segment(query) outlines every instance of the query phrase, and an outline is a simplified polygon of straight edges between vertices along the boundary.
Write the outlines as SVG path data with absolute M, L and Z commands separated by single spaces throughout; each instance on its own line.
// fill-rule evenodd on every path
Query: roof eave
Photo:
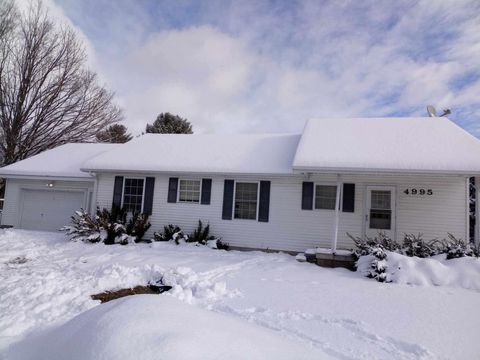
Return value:
M 96 177 L 90 176 L 76 176 L 64 174 L 29 174 L 1 173 L 0 171 L 0 178 L 11 179 L 15 179 L 38 180 L 43 180 L 47 179 L 49 180 L 70 181 L 94 181 Z
M 186 170 L 163 170 L 141 169 L 128 170 L 124 169 L 103 169 L 83 168 L 80 170 L 85 172 L 106 173 L 116 173 L 137 174 L 141 173 L 152 174 L 195 174 L 204 175 L 209 174 L 222 176 L 223 175 L 234 175 L 269 176 L 290 176 L 295 175 L 292 171 L 274 172 L 256 172 L 234 171 L 202 171 L 192 170 L 194 171 Z
M 378 174 L 393 175 L 397 174 L 408 175 L 441 175 L 464 176 L 476 176 L 480 175 L 480 169 L 475 171 L 471 170 L 444 170 L 412 169 L 366 168 L 331 167 L 298 166 L 300 167 L 293 167 L 293 173 L 297 174 L 308 173 L 321 173 L 362 174 L 369 175 Z

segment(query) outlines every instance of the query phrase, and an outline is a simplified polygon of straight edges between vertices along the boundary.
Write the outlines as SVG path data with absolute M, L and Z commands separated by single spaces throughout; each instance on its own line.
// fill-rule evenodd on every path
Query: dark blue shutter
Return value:
M 177 200 L 178 179 L 179 178 L 169 178 L 168 198 L 168 203 L 175 203 Z
M 201 204 L 205 205 L 209 205 L 210 203 L 211 197 L 211 193 L 212 179 L 202 179 L 202 185 L 201 200 Z
M 342 211 L 344 212 L 354 212 L 355 194 L 355 184 L 348 183 L 344 183 L 343 186 L 343 190 Z
M 258 222 L 268 222 L 269 220 L 269 214 L 270 192 L 270 185 L 271 185 L 270 181 L 261 181 L 260 184 L 259 208 Z
M 312 210 L 313 208 L 314 183 L 312 182 L 303 182 L 302 187 L 302 210 Z
M 154 190 L 155 178 L 153 177 L 147 177 L 145 183 L 145 195 L 143 212 L 146 214 L 150 215 L 152 214 L 153 202 Z
M 120 176 L 115 176 L 114 185 L 113 198 L 112 207 L 116 207 L 120 208 L 121 207 L 122 199 L 123 187 L 124 177 Z
M 234 187 L 234 180 L 225 180 L 224 183 L 223 207 L 222 210 L 222 219 L 227 220 L 231 220 L 232 218 L 233 199 Z

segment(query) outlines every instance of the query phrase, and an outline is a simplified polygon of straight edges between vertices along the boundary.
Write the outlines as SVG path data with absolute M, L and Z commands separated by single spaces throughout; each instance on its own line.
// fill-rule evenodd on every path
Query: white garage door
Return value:
M 21 199 L 21 211 L 20 228 L 34 230 L 40 230 L 55 231 L 70 223 L 70 220 L 75 211 L 85 207 L 85 193 L 72 191 L 44 190 L 29 190 L 23 189 Z

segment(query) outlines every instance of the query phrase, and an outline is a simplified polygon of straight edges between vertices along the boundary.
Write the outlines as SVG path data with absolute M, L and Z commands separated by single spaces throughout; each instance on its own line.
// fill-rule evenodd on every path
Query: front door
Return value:
M 371 238 L 378 237 L 379 233 L 383 233 L 391 239 L 395 239 L 395 187 L 391 186 L 368 186 L 367 189 L 365 222 L 366 236 Z

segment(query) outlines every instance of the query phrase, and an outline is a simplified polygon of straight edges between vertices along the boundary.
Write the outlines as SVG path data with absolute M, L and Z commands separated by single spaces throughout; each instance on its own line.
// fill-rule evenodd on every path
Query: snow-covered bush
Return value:
M 424 258 L 436 255 L 441 253 L 441 243 L 435 239 L 428 242 L 422 239 L 423 234 L 419 234 L 416 236 L 412 234 L 405 234 L 402 247 L 401 246 L 402 253 L 410 257 L 414 256 Z
M 354 237 L 349 234 L 347 234 L 354 242 L 357 248 L 353 253 L 356 256 L 357 260 L 356 266 L 358 271 L 368 278 L 372 278 L 380 282 L 387 282 L 387 273 L 386 275 L 387 264 L 386 260 L 387 256 L 386 247 L 397 249 L 396 243 L 384 235 L 374 238 L 364 237 L 366 238 Z
M 228 250 L 229 245 L 216 236 L 210 235 L 210 227 L 208 223 L 205 227 L 200 219 L 197 226 L 197 228 L 188 236 L 179 226 L 171 224 L 164 226 L 163 232 L 154 232 L 154 241 L 174 241 L 177 245 L 181 243 L 194 243 L 198 245 L 206 245 L 213 249 L 217 249 Z
M 203 222 L 199 219 L 197 227 L 193 232 L 188 238 L 188 242 L 196 242 L 200 244 L 204 245 L 210 240 L 214 240 L 217 238 L 214 236 L 210 235 L 210 225 L 203 226 Z
M 107 245 L 116 244 L 120 244 L 124 245 L 137 240 L 137 231 L 140 232 L 145 228 L 145 224 L 137 224 L 133 222 L 128 229 L 126 225 L 127 221 L 127 214 L 125 210 L 114 206 L 111 211 L 97 208 L 96 215 L 92 217 L 90 214 L 82 209 L 76 212 L 71 221 L 72 225 L 65 226 L 61 230 L 66 231 L 72 240 L 78 240 L 90 242 L 102 242 Z M 142 221 L 137 218 L 137 222 L 140 223 Z M 141 219 L 145 219 L 142 215 Z
M 429 241 L 422 240 L 422 234 L 415 235 L 411 234 L 405 234 L 402 245 L 382 234 L 374 238 L 364 237 L 366 238 L 354 237 L 347 233 L 347 234 L 353 241 L 356 247 L 354 254 L 357 259 L 357 270 L 369 278 L 373 278 L 381 282 L 390 281 L 387 271 L 388 258 L 388 252 L 400 254 L 409 257 L 426 258 L 440 254 L 446 254 L 446 260 L 469 256 L 480 257 L 480 245 L 475 245 L 456 238 L 449 233 L 448 238 L 441 241 L 436 239 Z
M 458 239 L 453 235 L 449 233 L 447 239 L 443 241 L 443 252 L 446 253 L 446 260 L 451 259 L 463 257 L 468 256 L 473 256 L 480 257 L 479 251 L 479 247 L 465 241 L 461 239 Z
M 355 244 L 356 248 L 353 252 L 357 259 L 363 256 L 371 255 L 373 247 L 377 246 L 378 244 L 376 240 L 368 237 L 363 238 L 359 237 L 355 237 L 348 233 L 347 232 L 347 236 L 349 236 Z
M 387 269 L 387 254 L 385 250 L 384 250 L 382 246 L 376 245 L 378 246 L 372 247 L 372 253 L 369 257 L 371 258 L 370 267 L 364 271 L 364 275 L 370 278 L 372 278 L 380 282 L 385 282 L 388 280 L 386 271 Z
M 131 236 L 135 237 L 135 242 L 140 242 L 145 234 L 151 226 L 151 224 L 149 221 L 149 214 L 144 214 L 134 213 L 131 218 L 127 221 L 126 228 L 126 233 Z
M 59 230 L 65 231 L 72 240 L 77 240 L 89 242 L 94 243 L 102 241 L 106 238 L 106 234 L 105 230 L 101 227 L 98 221 L 96 216 L 92 217 L 89 213 L 82 209 L 76 212 L 71 218 L 71 225 L 65 226 Z
M 384 250 L 388 251 L 397 252 L 401 251 L 402 247 L 401 244 L 400 244 L 393 239 L 392 239 L 384 233 L 380 233 L 379 236 L 378 241 L 379 245 L 381 245 Z
M 220 239 L 216 239 L 216 249 L 221 250 L 229 250 L 230 247 L 228 243 L 225 242 Z
M 129 241 L 126 235 L 125 221 L 126 223 L 126 214 L 125 210 L 120 208 L 116 206 L 112 206 L 112 210 L 110 212 L 105 208 L 101 210 L 97 207 L 97 214 L 96 219 L 100 227 L 105 230 L 106 236 L 103 240 L 104 244 L 109 245 L 116 244 L 114 243 L 124 244 Z
M 183 241 L 184 242 L 188 241 L 188 237 L 182 230 L 179 226 L 171 224 L 164 226 L 163 232 L 155 232 L 154 235 L 154 240 L 157 241 L 174 241 L 178 244 Z
M 353 251 L 354 255 L 358 258 L 361 256 L 372 255 L 374 251 L 378 248 L 388 251 L 393 251 L 398 252 L 401 248 L 400 244 L 399 244 L 394 240 L 390 238 L 384 233 L 379 233 L 377 237 L 372 238 L 368 237 L 354 237 L 348 233 L 347 234 L 353 241 L 357 249 Z

